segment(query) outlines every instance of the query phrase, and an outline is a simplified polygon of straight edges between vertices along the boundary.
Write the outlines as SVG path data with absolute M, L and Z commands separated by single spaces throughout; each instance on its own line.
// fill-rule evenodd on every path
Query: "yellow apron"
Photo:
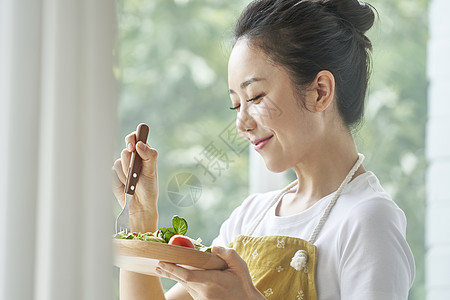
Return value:
M 325 209 L 318 223 L 314 229 L 308 241 L 302 239 L 284 236 L 269 236 L 255 237 L 253 234 L 269 210 L 274 205 L 291 189 L 297 184 L 297 181 L 292 182 L 275 197 L 251 229 L 248 235 L 238 235 L 230 246 L 235 249 L 240 256 L 246 261 L 251 277 L 256 288 L 268 299 L 275 299 L 286 300 L 290 299 L 311 300 L 317 300 L 317 295 L 315 281 L 317 254 L 317 248 L 314 243 L 332 208 L 346 186 L 362 163 L 364 156 L 358 153 L 358 159 L 348 174 L 335 193 Z
M 317 248 L 313 245 L 301 239 L 283 236 L 275 236 L 253 237 L 240 235 L 235 238 L 232 246 L 247 263 L 253 283 L 264 296 L 268 299 L 299 299 L 304 300 L 308 299 L 317 300 L 315 285 L 315 273 Z M 307 260 L 306 267 L 298 271 L 290 265 L 292 258 L 298 250 L 304 250 L 308 253 L 309 259 Z

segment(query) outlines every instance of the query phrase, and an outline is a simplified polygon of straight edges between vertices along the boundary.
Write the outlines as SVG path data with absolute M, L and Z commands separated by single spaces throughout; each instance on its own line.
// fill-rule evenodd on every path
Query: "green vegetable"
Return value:
M 183 218 L 180 217 L 176 215 L 172 218 L 172 224 L 174 229 L 176 233 L 177 234 L 181 235 L 185 235 L 187 233 L 188 227 L 187 221 Z
M 177 234 L 181 235 L 185 235 L 188 229 L 187 221 L 185 219 L 175 215 L 172 219 L 172 226 L 174 227 L 161 227 L 159 230 L 160 237 L 162 238 L 168 243 L 171 237 Z
M 168 243 L 171 237 L 175 235 L 186 235 L 188 228 L 187 220 L 176 215 L 172 218 L 172 227 L 161 227 L 158 232 L 158 236 L 156 236 L 152 233 L 130 233 L 120 232 L 114 235 L 114 238 L 121 239 L 127 239 L 147 241 L 166 243 Z M 207 252 L 211 253 L 211 248 L 201 244 L 202 241 L 199 237 L 197 240 L 193 241 L 195 248 L 200 251 Z
M 148 236 L 146 237 L 142 240 L 155 242 L 166 243 L 164 242 L 166 241 L 161 238 L 152 236 Z
M 127 239 L 136 240 L 149 241 L 165 243 L 164 239 L 152 235 L 152 233 L 130 233 L 120 232 L 116 234 L 115 233 L 114 238 L 121 239 Z
M 208 247 L 200 243 L 202 242 L 201 238 L 199 238 L 195 241 L 193 241 L 194 245 L 195 248 L 200 251 L 205 252 L 211 253 L 211 247 Z

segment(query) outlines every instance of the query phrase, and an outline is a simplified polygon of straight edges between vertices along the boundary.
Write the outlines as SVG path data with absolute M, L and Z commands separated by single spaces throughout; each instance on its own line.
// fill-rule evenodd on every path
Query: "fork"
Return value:
M 136 151 L 132 151 L 130 163 L 128 170 L 127 179 L 125 186 L 124 192 L 125 196 L 125 203 L 123 209 L 117 217 L 115 227 L 116 233 L 121 232 L 125 232 L 127 235 L 131 230 L 129 214 L 129 206 L 134 194 L 136 187 L 137 182 L 139 178 L 140 171 L 142 164 L 142 159 Z M 141 141 L 145 144 L 147 140 L 149 129 L 147 125 L 142 123 L 138 125 L 136 132 L 136 142 Z

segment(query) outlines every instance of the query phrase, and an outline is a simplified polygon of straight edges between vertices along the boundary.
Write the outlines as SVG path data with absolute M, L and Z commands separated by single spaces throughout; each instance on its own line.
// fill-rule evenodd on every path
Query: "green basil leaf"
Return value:
M 172 223 L 173 227 L 175 230 L 176 234 L 183 235 L 184 235 L 187 233 L 188 227 L 187 221 L 183 218 L 180 217 L 176 215 L 172 218 Z
M 167 231 L 167 228 L 165 227 L 161 227 L 159 230 L 159 234 L 162 239 L 166 240 L 165 235 Z
M 165 236 L 163 235 L 167 232 L 167 228 L 165 227 L 161 227 L 159 230 L 162 236 Z
M 164 240 L 168 243 L 170 240 L 170 238 L 176 234 L 172 227 L 171 226 L 164 236 Z

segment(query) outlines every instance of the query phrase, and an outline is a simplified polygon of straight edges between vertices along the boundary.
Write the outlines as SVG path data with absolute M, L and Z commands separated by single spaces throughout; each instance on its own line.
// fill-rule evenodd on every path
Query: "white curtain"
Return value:
M 0 299 L 11 300 L 112 299 L 111 232 L 113 222 L 110 183 L 116 115 L 116 94 L 113 75 L 113 53 L 115 34 L 115 21 L 114 1 L 108 0 L 0 0 L 0 231 Z

